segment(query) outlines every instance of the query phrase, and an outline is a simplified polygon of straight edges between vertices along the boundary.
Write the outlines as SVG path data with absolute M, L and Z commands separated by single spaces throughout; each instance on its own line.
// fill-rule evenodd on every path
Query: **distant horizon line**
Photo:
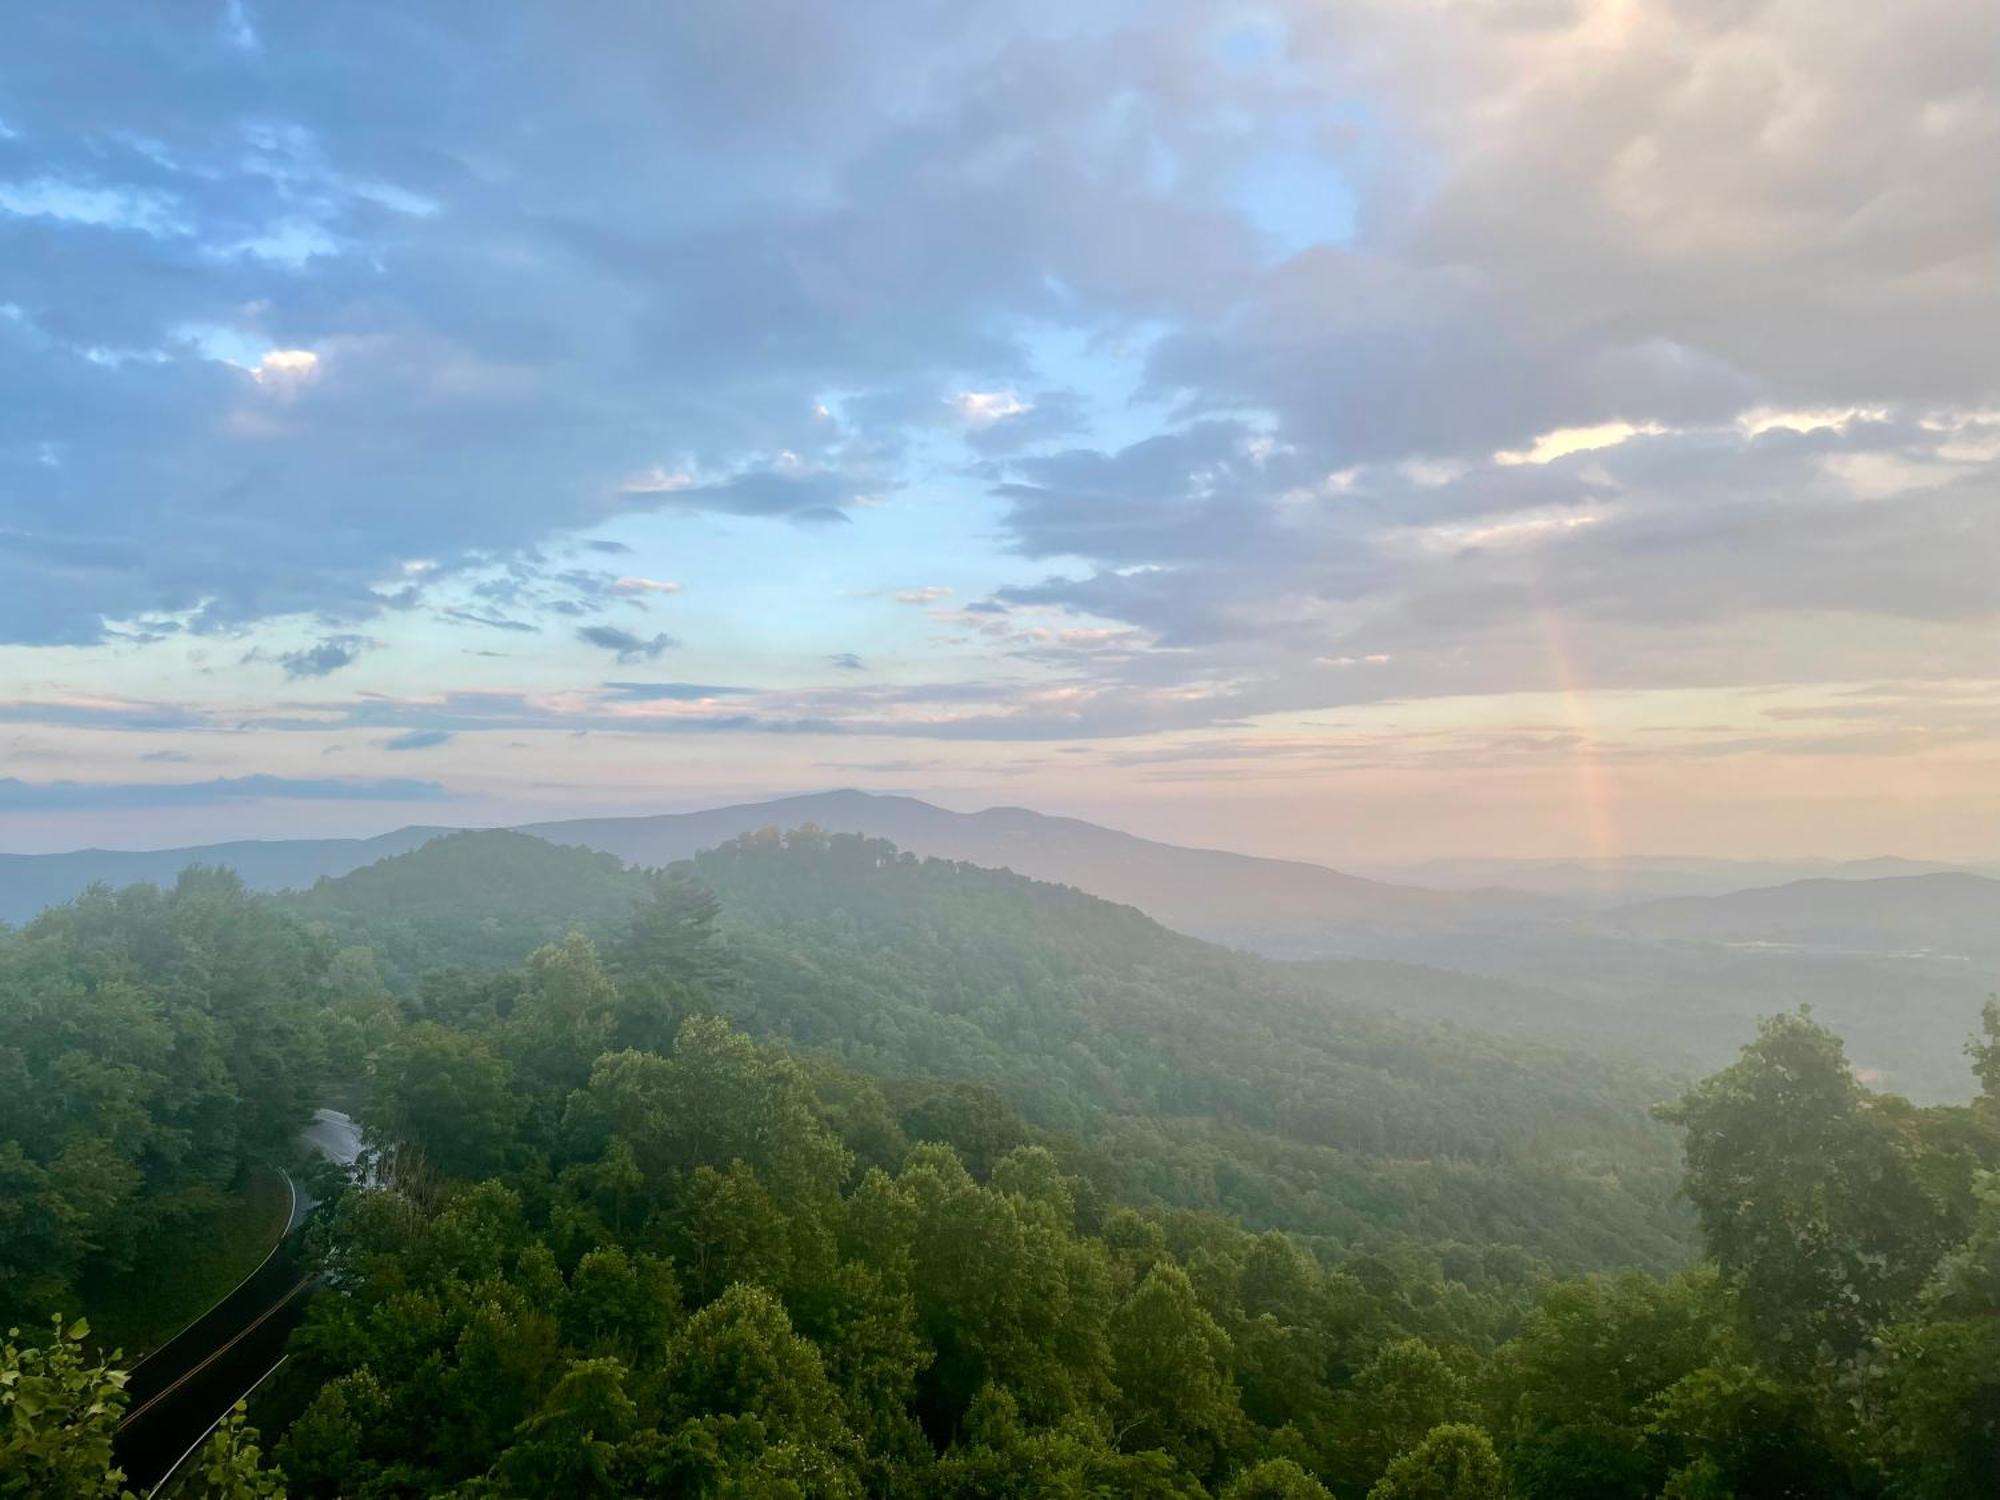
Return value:
M 932 800 L 946 794 L 847 785 L 749 796 L 706 797 L 667 805 L 466 823 L 407 820 L 368 832 L 251 835 L 208 840 L 116 845 L 98 844 L 22 849 L 0 847 L 0 859 L 30 859 L 92 854 L 158 854 L 234 846 L 298 843 L 364 843 L 412 830 L 434 830 L 441 834 L 523 830 L 559 824 L 691 816 L 737 808 L 842 796 L 914 802 L 961 818 L 1014 810 L 1045 819 L 1078 822 L 1103 830 L 1177 848 L 1231 854 L 1254 859 L 1315 866 L 1344 873 L 1411 872 L 1447 867 L 1486 865 L 1519 869 L 1566 866 L 1600 870 L 1680 864 L 1723 866 L 1783 865 L 1835 869 L 1859 865 L 1896 864 L 1926 867 L 1924 873 L 1954 871 L 1990 875 L 2000 866 L 2000 854 L 1958 859 L 1886 852 L 1858 855 L 1788 854 L 1725 855 L 1676 852 L 1504 854 L 1491 852 L 1417 855 L 1401 859 L 1362 858 L 1343 860 L 1256 852 L 1244 848 L 1187 842 L 1076 814 L 1048 812 L 1024 802 L 994 802 L 967 809 Z

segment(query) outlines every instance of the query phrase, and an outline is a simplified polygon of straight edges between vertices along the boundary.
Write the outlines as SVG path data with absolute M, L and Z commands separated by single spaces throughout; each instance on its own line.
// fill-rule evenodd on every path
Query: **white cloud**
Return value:
M 45 175 L 22 181 L 0 183 L 0 212 L 85 226 L 131 229 L 155 238 L 183 235 L 190 231 L 174 199 L 162 193 L 127 187 L 99 187 Z
M 630 494 L 652 494 L 677 492 L 691 488 L 696 482 L 692 474 L 683 469 L 669 470 L 657 464 L 628 477 L 619 485 L 620 492 Z
M 969 427 L 986 428 L 1008 419 L 1023 415 L 1032 410 L 1032 405 L 1010 390 L 989 392 L 965 391 L 953 397 L 951 403 L 959 419 Z
M 272 349 L 265 353 L 249 371 L 258 384 L 279 388 L 292 388 L 314 379 L 319 372 L 320 357 L 309 349 Z
M 617 579 L 612 586 L 615 592 L 627 595 L 657 594 L 662 595 L 681 593 L 682 587 L 678 582 L 654 579 L 640 576 L 625 576 Z
M 1622 421 L 1612 421 L 1583 427 L 1559 428 L 1538 436 L 1528 449 L 1495 452 L 1494 461 L 1503 465 L 1546 464 L 1575 453 L 1617 446 L 1636 436 L 1662 436 L 1668 429 L 1657 423 L 1650 422 L 1638 424 Z
M 1956 468 L 1950 464 L 1920 462 L 1888 451 L 1829 455 L 1824 461 L 1825 467 L 1843 482 L 1856 499 L 1867 501 L 1887 499 L 1941 483 L 1955 476 Z
M 1802 434 L 1822 430 L 1840 431 L 1856 420 L 1879 422 L 1885 420 L 1888 414 L 1885 408 L 1848 407 L 1807 410 L 1784 410 L 1760 407 L 1744 413 L 1736 419 L 1738 427 L 1746 434 L 1754 437 L 1773 430 L 1785 430 Z

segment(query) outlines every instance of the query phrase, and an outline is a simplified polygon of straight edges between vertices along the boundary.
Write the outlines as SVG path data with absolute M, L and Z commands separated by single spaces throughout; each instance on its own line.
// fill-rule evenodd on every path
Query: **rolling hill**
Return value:
M 1600 919 L 1609 929 L 1656 939 L 1761 946 L 1784 946 L 1829 953 L 1879 954 L 1954 959 L 2000 958 L 2000 880 L 1959 871 L 1876 879 L 1850 880 L 1814 879 L 1714 896 L 1665 899 L 1619 909 Z
M 594 849 L 635 865 L 662 866 L 760 828 L 812 826 L 885 838 L 912 852 L 1006 869 L 1133 905 L 1182 932 L 1275 955 L 1323 956 L 1345 952 L 1371 938 L 1512 924 L 1563 909 L 1544 899 L 1508 891 L 1440 892 L 1367 880 L 1318 865 L 1176 846 L 1017 807 L 960 814 L 908 797 L 833 791 L 690 813 L 537 823 L 519 829 L 552 842 Z M 168 883 L 189 864 L 232 866 L 253 890 L 299 889 L 420 846 L 446 829 L 413 827 L 365 840 L 253 841 L 147 852 L 89 850 L 66 854 L 0 856 L 0 919 L 17 923 L 99 881 L 116 886 L 142 881 Z
M 878 838 L 750 835 L 697 855 L 693 868 L 721 902 L 721 930 L 737 977 L 718 1001 L 739 1025 L 888 1077 L 932 1076 L 994 1086 L 1033 1123 L 1071 1135 L 1108 1164 L 1126 1194 L 1361 1243 L 1391 1222 L 1429 1237 L 1515 1242 L 1569 1264 L 1671 1264 L 1685 1245 L 1686 1222 L 1673 1190 L 1678 1148 L 1649 1106 L 1676 1091 L 1656 1070 L 1540 1044 L 1421 1024 L 1384 1013 L 1421 975 L 1372 964 L 1329 964 L 1314 974 L 1186 937 L 1127 907 L 1013 873 L 903 853 Z
M 1543 898 L 1503 891 L 1441 892 L 1372 881 L 1314 864 L 1165 844 L 1078 820 L 1010 806 L 960 814 L 908 797 L 834 791 L 695 813 L 526 825 L 523 830 L 555 842 L 581 844 L 638 864 L 666 864 L 760 827 L 814 827 L 886 839 L 911 853 L 965 862 L 1078 888 L 1107 900 L 1133 905 L 1177 931 L 1275 956 L 1325 956 L 1358 949 L 1375 937 L 1511 925 L 1556 914 L 1564 908 Z
M 231 867 L 252 890 L 305 889 L 323 877 L 340 875 L 420 846 L 448 829 L 411 826 L 366 839 L 249 840 L 147 851 L 85 850 L 45 854 L 0 853 L 0 921 L 22 924 L 49 906 L 72 900 L 90 886 L 99 883 L 116 888 L 139 883 L 171 885 L 183 869 L 198 865 Z

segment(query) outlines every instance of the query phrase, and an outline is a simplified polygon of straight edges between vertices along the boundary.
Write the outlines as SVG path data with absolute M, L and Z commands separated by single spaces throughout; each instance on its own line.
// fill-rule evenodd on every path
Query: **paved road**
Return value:
M 116 1457 L 134 1491 L 146 1496 L 240 1399 L 278 1364 L 288 1336 L 302 1319 L 313 1281 L 303 1262 L 299 1230 L 313 1201 L 294 1188 L 293 1209 L 285 1236 L 261 1266 L 211 1309 L 135 1367 L 128 1382 L 129 1405 L 116 1439 Z M 322 1109 L 301 1136 L 313 1149 L 344 1166 L 351 1166 L 360 1149 L 359 1131 L 345 1114 Z
M 313 1122 L 302 1131 L 302 1140 L 325 1158 L 345 1168 L 353 1168 L 360 1154 L 363 1145 L 359 1128 L 347 1114 L 327 1108 L 315 1110 Z

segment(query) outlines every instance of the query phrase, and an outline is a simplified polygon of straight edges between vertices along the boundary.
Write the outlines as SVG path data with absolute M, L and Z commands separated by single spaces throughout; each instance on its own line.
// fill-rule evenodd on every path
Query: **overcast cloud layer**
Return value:
M 1888 839 L 1851 767 L 1878 756 L 1921 769 L 1919 844 L 1957 819 L 2000 846 L 2000 12 L 1981 2 L 28 7 L 0 59 L 0 841 L 62 841 L 10 811 L 393 800 L 399 785 L 504 811 L 810 785 L 831 779 L 1108 807 L 1140 783 L 1216 804 L 1258 779 L 1346 827 L 1357 796 L 1458 804 L 1472 772 L 1520 765 L 1540 847 L 1659 841 L 1638 805 L 1818 790 L 1759 835 Z M 174 778 L 228 795 L 113 790 Z

